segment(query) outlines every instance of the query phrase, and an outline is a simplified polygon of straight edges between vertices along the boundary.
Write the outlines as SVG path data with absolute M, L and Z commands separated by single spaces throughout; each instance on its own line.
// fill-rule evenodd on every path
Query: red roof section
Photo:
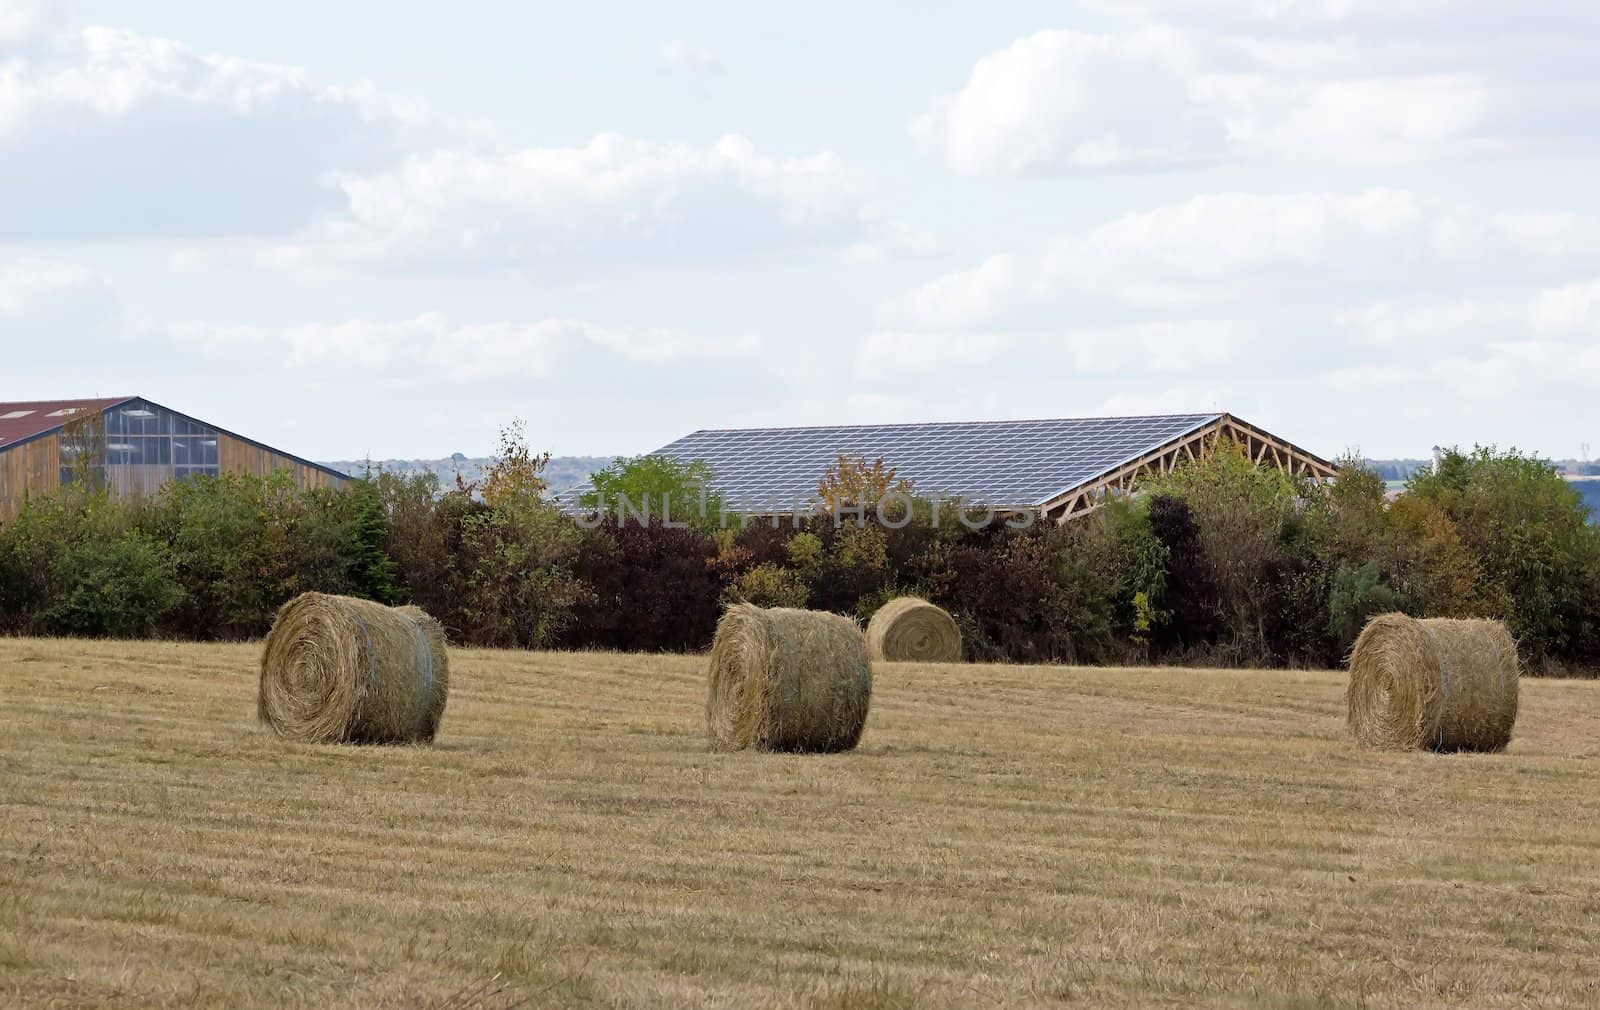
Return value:
M 125 397 L 18 402 L 0 402 L 0 452 L 15 444 L 60 427 L 70 420 L 72 414 L 86 410 L 99 412 L 134 398 Z

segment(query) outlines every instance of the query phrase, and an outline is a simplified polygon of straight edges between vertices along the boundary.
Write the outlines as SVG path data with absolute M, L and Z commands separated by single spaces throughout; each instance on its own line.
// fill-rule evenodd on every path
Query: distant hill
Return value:
M 457 475 L 467 482 L 479 482 L 492 461 L 489 457 L 467 457 L 463 453 L 440 459 L 395 459 L 344 461 L 327 461 L 322 464 L 359 477 L 369 469 L 410 475 L 431 472 L 438 475 L 443 486 L 453 486 Z M 588 481 L 590 475 L 611 463 L 614 457 L 565 456 L 551 458 L 545 470 L 545 476 L 552 494 Z
M 1404 482 L 1415 473 L 1432 465 L 1431 459 L 1369 459 L 1362 461 L 1374 470 L 1380 478 L 1387 482 L 1394 483 Z

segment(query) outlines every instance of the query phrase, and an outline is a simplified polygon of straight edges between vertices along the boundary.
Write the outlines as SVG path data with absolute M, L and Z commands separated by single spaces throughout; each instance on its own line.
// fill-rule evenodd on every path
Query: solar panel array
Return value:
M 704 460 L 713 468 L 715 488 L 735 511 L 784 512 L 815 498 L 818 478 L 842 455 L 885 460 L 924 497 L 962 498 L 1003 507 L 1033 507 L 1223 416 L 1215 413 L 1136 417 L 697 431 L 664 447 L 657 452 L 683 461 Z

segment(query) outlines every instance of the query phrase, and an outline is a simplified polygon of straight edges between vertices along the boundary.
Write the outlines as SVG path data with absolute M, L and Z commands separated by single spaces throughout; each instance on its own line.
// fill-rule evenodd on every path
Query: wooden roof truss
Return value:
M 1284 472 L 1306 476 L 1318 483 L 1336 476 L 1337 470 L 1333 464 L 1230 415 L 1224 414 L 1216 420 L 1054 497 L 1039 507 L 1042 514 L 1062 523 L 1087 515 L 1109 500 L 1132 494 L 1139 479 L 1150 474 L 1169 475 L 1182 461 L 1198 459 L 1225 440 L 1240 444 L 1256 464 L 1274 465 Z

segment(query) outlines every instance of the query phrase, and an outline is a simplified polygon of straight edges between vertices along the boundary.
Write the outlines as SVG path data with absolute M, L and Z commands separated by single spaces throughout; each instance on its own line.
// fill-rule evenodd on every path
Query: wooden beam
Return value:
M 1315 481 L 1335 476 L 1334 468 L 1249 425 L 1238 422 L 1229 415 L 1224 415 L 1214 423 L 1184 436 L 1168 445 L 1095 478 L 1092 483 L 1070 490 L 1042 507 L 1042 511 L 1061 524 L 1096 510 L 1110 497 L 1123 497 L 1136 492 L 1138 481 L 1147 474 L 1171 474 L 1183 460 L 1198 461 L 1209 451 L 1216 451 L 1225 437 L 1239 443 L 1253 463 L 1260 466 L 1266 459 L 1285 473 L 1309 475 Z

